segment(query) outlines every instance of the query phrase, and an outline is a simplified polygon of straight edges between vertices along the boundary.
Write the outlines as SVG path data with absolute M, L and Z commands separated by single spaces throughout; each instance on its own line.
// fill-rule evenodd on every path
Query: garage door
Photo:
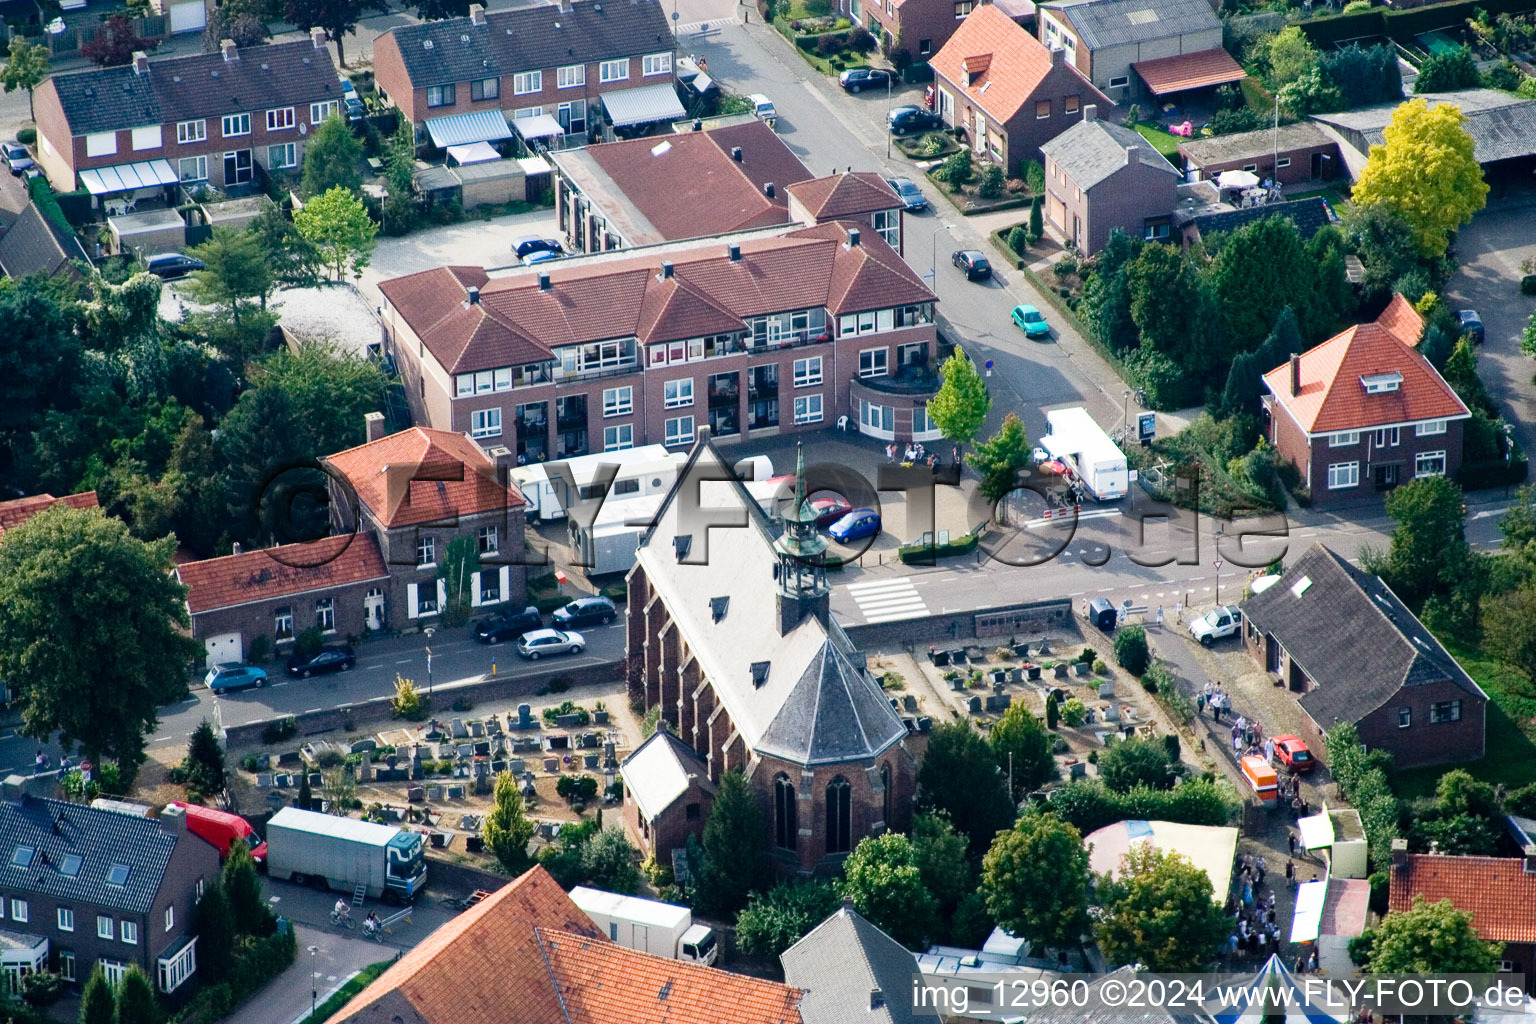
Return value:
M 241 634 L 237 632 L 218 635 L 206 639 L 206 646 L 209 666 L 219 663 L 240 662 L 243 658 L 243 647 Z
M 202 0 L 195 2 L 174 3 L 170 7 L 170 32 L 174 34 L 203 30 L 206 25 L 206 10 Z

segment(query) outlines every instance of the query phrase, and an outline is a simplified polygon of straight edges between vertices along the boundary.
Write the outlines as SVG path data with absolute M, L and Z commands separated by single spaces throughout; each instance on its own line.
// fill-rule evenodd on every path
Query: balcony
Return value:
M 905 395 L 931 394 L 936 392 L 942 384 L 942 376 L 924 364 L 911 364 L 897 368 L 893 375 L 881 377 L 863 377 L 856 379 L 858 384 L 872 391 L 886 394 Z
M 758 354 L 831 342 L 832 338 L 829 327 L 814 331 L 806 330 L 787 332 L 772 340 L 757 341 L 751 338 L 746 339 L 745 349 L 750 354 Z
M 638 360 L 633 360 L 616 366 L 569 371 L 557 366 L 553 372 L 553 380 L 557 383 L 567 381 L 602 379 L 626 375 L 640 372 L 641 368 Z
M 711 385 L 708 394 L 708 404 L 709 408 L 734 407 L 739 404 L 740 392 L 737 386 L 726 388 L 717 389 Z

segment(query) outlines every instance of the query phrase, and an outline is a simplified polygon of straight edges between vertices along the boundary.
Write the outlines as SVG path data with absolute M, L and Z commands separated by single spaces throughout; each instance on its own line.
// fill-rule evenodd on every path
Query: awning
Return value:
M 447 155 L 456 164 L 460 166 L 498 160 L 502 158 L 495 148 L 488 143 L 482 141 L 447 148 Z
M 514 135 L 500 111 L 487 110 L 447 117 L 427 119 L 425 123 L 429 134 L 435 146 L 445 149 L 470 143 L 510 138 Z
M 1246 77 L 1246 73 L 1223 48 L 1207 50 L 1134 63 L 1133 67 L 1153 94 L 1163 95 L 1239 81 Z
M 1303 883 L 1298 886 L 1289 941 L 1293 943 L 1315 941 L 1320 935 L 1323 912 L 1328 884 L 1326 880 Z
M 144 188 L 177 184 L 180 178 L 166 159 L 148 161 L 84 170 L 79 173 L 81 182 L 91 195 L 114 194 Z
M 1331 817 L 1325 809 L 1324 813 L 1309 816 L 1299 819 L 1298 826 L 1301 836 L 1301 844 L 1307 851 L 1331 847 L 1336 839 Z
M 564 136 L 565 132 L 557 119 L 550 115 L 544 114 L 531 117 L 514 119 L 513 127 L 520 136 L 526 141 L 540 138 Z
M 680 120 L 686 116 L 686 112 L 676 94 L 671 82 L 650 86 L 620 90 L 603 94 L 601 100 L 610 120 L 616 128 L 662 121 Z

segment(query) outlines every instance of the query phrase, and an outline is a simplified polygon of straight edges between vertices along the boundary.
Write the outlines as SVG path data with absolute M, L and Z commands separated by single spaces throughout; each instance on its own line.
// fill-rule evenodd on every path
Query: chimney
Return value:
M 847 245 L 849 249 L 859 247 L 861 243 L 861 237 L 860 230 L 856 228 L 847 228 Z
M 1136 145 L 1126 146 L 1125 155 L 1125 165 L 1130 166 L 1136 163 L 1139 159 L 1139 151 L 1140 147 Z
M 1528 874 L 1536 874 L 1536 845 L 1528 844 L 1523 847 L 1523 871 Z
M 763 192 L 765 196 L 770 199 L 775 198 L 775 186 L 773 182 L 768 182 L 763 185 Z
M 738 263 L 741 259 L 741 250 L 739 244 L 732 243 L 728 245 L 727 253 L 729 261 Z
M 160 811 L 159 819 L 165 831 L 169 834 L 178 837 L 186 833 L 186 812 L 184 808 L 169 804 Z
M 570 14 L 572 9 L 570 0 L 559 0 L 559 9 L 561 13 Z
M 546 291 L 551 290 L 551 286 L 550 277 L 548 272 L 540 272 L 538 275 L 538 286 L 540 291 Z
M 484 6 L 478 3 L 469 5 L 469 14 L 472 24 L 476 26 L 482 26 L 486 25 L 486 15 Z
M 737 146 L 731 148 L 731 156 L 734 161 L 739 163 L 742 162 L 742 151 L 741 147 Z
M 310 30 L 310 36 L 313 47 L 317 50 L 325 49 L 327 38 L 327 34 L 325 29 L 318 27 L 312 27 Z
M 1060 67 L 1064 65 L 1066 54 L 1064 47 L 1053 47 L 1050 51 L 1051 62 L 1054 67 Z
M 147 53 L 143 51 L 134 51 L 132 55 L 133 69 L 135 74 L 140 76 L 149 74 L 149 64 Z
M 661 264 L 661 275 L 662 279 L 671 279 L 674 275 L 674 267 L 672 261 L 663 261 Z
M 387 428 L 386 419 L 383 413 L 375 411 L 365 414 L 365 434 L 366 442 L 370 443 L 381 439 L 385 436 Z
M 695 118 L 692 123 L 692 131 L 697 132 L 702 131 L 702 120 L 699 118 Z
M 885 1001 L 882 990 L 877 987 L 871 989 L 869 1006 L 871 1011 L 878 1010 L 885 1006 Z
M 845 896 L 842 901 L 842 911 L 850 913 L 855 911 L 854 899 Z
M 1290 391 L 1292 396 L 1299 396 L 1301 389 L 1300 364 L 1300 354 L 1291 354 L 1289 361 L 1290 365 Z
M 1391 864 L 1394 871 L 1406 869 L 1408 862 L 1408 844 L 1406 839 L 1394 838 L 1391 842 Z
M 240 542 L 237 541 L 232 543 L 232 554 L 237 555 L 242 554 L 242 546 Z
M 480 291 L 478 287 L 469 285 L 466 289 L 467 295 L 467 303 L 470 305 L 478 305 L 480 301 Z
M 1092 121 L 1097 119 L 1097 109 L 1095 104 L 1087 104 L 1082 107 L 1082 121 Z
M 222 55 L 225 62 L 233 62 L 239 60 L 239 54 L 234 40 L 230 39 L 223 39 L 220 43 Z

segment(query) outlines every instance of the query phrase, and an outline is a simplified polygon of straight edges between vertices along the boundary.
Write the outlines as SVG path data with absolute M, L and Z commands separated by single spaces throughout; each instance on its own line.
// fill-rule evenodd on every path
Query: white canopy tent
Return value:
M 525 141 L 552 137 L 559 138 L 565 136 L 565 131 L 557 119 L 550 115 L 542 114 L 537 116 L 514 119 L 512 126 Z
M 447 147 L 447 154 L 452 163 L 461 166 L 492 161 L 501 159 L 501 156 L 489 142 L 482 141 L 461 145 Z
M 1350 1019 L 1348 1000 L 1343 1001 L 1344 1010 L 1337 1014 L 1328 1013 L 1319 1005 L 1321 998 L 1309 999 L 1307 989 L 1298 983 L 1277 955 L 1272 955 L 1252 981 L 1238 990 L 1234 1002 L 1213 1014 L 1216 1024 L 1236 1024 L 1240 1021 L 1263 1022 L 1283 1014 L 1286 1024 L 1342 1024 Z
M 107 195 L 147 188 L 177 184 L 180 178 L 166 159 L 155 160 L 83 170 L 79 172 L 81 182 L 91 195 Z
M 1256 187 L 1260 184 L 1260 180 L 1256 173 L 1240 170 L 1230 170 L 1219 173 L 1216 180 L 1218 187 L 1225 189 L 1244 189 Z

